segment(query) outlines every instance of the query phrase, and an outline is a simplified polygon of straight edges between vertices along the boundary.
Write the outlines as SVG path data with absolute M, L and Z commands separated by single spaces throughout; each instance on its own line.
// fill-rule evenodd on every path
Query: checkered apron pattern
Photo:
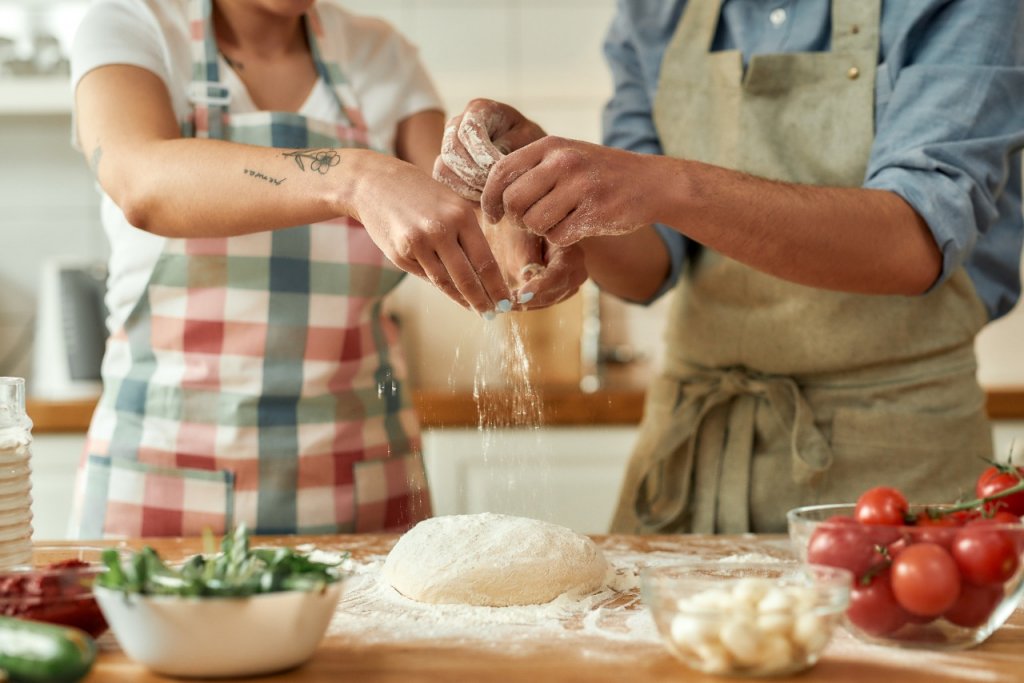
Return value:
M 357 222 L 341 219 L 231 238 L 169 239 L 144 293 L 123 328 L 111 335 L 103 366 L 104 392 L 92 422 L 78 484 L 73 530 L 81 537 L 195 535 L 207 528 L 219 533 L 243 521 L 260 534 L 401 531 L 430 514 L 419 444 L 419 428 L 404 388 L 405 364 L 397 349 L 397 326 L 382 313 L 381 300 L 402 278 Z M 220 84 L 217 51 L 211 23 L 211 0 L 194 0 L 190 6 L 194 61 L 192 118 L 182 124 L 185 134 L 290 149 L 368 148 L 368 134 L 356 101 L 338 66 L 321 53 L 315 9 L 307 17 L 307 33 L 319 75 L 337 95 L 344 122 L 324 122 L 285 112 L 229 113 L 230 92 Z M 302 162 L 313 173 L 326 159 L 315 154 Z

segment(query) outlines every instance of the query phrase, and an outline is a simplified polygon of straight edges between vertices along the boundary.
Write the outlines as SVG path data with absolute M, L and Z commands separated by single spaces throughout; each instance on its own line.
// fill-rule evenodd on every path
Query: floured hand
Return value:
M 512 300 L 520 310 L 542 308 L 556 304 L 572 296 L 588 277 L 584 262 L 582 249 L 577 246 L 559 247 L 549 244 L 542 238 L 515 227 L 504 221 L 497 224 L 484 224 L 484 231 L 505 280 L 512 293 Z
M 472 201 L 478 201 L 492 167 L 505 155 L 543 137 L 545 133 L 542 129 L 511 106 L 488 99 L 475 99 L 470 102 L 463 113 L 450 119 L 446 125 L 441 153 L 435 162 L 433 173 L 435 179 L 445 184 L 461 196 Z
M 578 141 L 549 136 L 532 143 L 503 157 L 493 165 L 481 197 L 481 206 L 488 221 L 495 222 L 504 218 L 513 224 L 541 236 L 555 246 L 569 246 L 587 237 L 625 235 L 653 222 L 648 190 L 652 182 L 667 183 L 671 179 L 650 176 L 655 173 L 650 156 Z

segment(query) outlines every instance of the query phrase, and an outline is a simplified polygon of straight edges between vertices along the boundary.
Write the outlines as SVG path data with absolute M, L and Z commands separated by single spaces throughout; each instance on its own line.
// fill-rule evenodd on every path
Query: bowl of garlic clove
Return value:
M 777 676 L 797 673 L 814 665 L 829 642 L 849 603 L 853 575 L 844 569 L 806 564 L 697 562 L 681 565 L 647 568 L 640 575 L 641 594 L 669 651 L 688 666 L 706 673 L 736 676 Z

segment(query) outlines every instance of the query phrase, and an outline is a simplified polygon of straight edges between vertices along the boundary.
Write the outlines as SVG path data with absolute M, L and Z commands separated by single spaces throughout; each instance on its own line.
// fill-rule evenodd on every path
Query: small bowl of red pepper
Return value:
M 45 622 L 78 628 L 96 638 L 107 630 L 107 624 L 93 594 L 93 581 L 106 569 L 98 562 L 103 549 L 77 546 L 62 546 L 44 547 L 36 546 L 33 564 L 0 570 L 0 615 Z

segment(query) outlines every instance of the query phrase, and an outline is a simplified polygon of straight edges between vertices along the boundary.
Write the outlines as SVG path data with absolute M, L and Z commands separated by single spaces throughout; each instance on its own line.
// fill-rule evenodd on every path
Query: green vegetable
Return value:
M 290 590 L 316 591 L 343 578 L 345 573 L 339 565 L 313 561 L 304 555 L 288 548 L 250 548 L 248 529 L 243 524 L 222 539 L 219 553 L 215 552 L 215 541 L 209 533 L 203 538 L 208 551 L 206 555 L 197 555 L 174 567 L 168 566 L 150 546 L 123 559 L 117 549 L 106 550 L 101 558 L 107 570 L 96 578 L 96 584 L 112 590 L 145 595 L 210 596 L 241 596 Z
M 68 683 L 79 680 L 88 673 L 96 657 L 96 646 L 94 641 L 87 633 L 75 628 L 9 617 L 0 617 L 0 668 L 12 683 Z

